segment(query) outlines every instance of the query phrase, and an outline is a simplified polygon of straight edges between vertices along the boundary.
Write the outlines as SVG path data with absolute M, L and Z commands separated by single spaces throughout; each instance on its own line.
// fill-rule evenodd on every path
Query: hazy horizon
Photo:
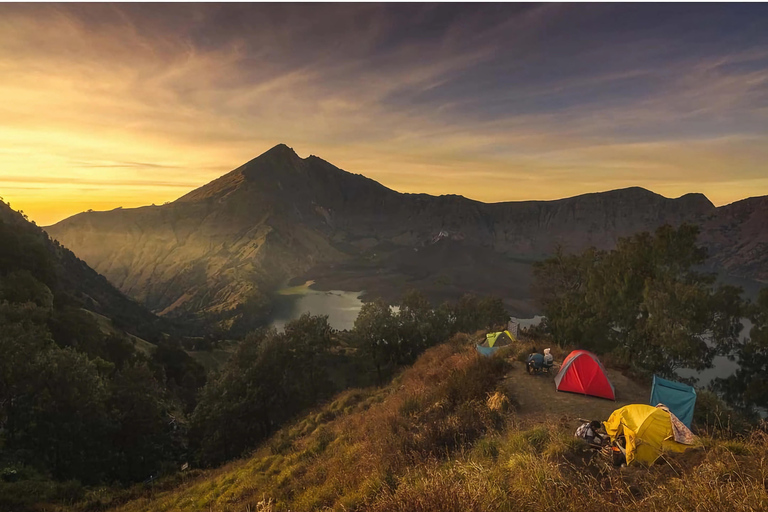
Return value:
M 768 6 L 761 4 L 490 4 L 479 5 L 433 4 L 2 4 L 0 8 L 0 91 L 5 99 L 0 117 L 0 196 L 44 226 L 88 209 L 104 210 L 169 202 L 233 169 L 283 141 L 303 157 L 314 154 L 347 171 L 362 174 L 400 192 L 461 195 L 484 202 L 555 199 L 637 185 L 671 198 L 699 191 L 717 206 L 768 193 Z
M 629 185 L 625 187 L 591 191 L 573 195 L 550 198 L 531 198 L 508 201 L 482 201 L 476 198 L 465 196 L 462 194 L 452 194 L 455 195 L 460 195 L 469 199 L 489 203 L 501 202 L 546 201 L 551 201 L 568 198 L 584 194 L 608 192 L 608 191 L 639 187 L 644 188 L 639 185 Z M 160 206 L 167 202 L 172 202 L 182 197 L 188 193 L 211 182 L 209 181 L 192 188 L 180 191 L 179 195 L 161 203 L 140 203 L 132 205 L 119 205 L 101 210 L 94 208 L 89 208 L 89 210 L 100 211 L 108 211 L 117 208 L 138 208 L 148 206 Z M 72 214 L 45 224 L 36 221 L 39 226 L 47 226 L 52 225 L 71 216 L 83 212 L 75 212 Z M 405 193 L 428 194 L 428 192 L 418 191 L 405 191 L 395 190 L 398 192 Z M 699 192 L 694 191 L 685 193 L 679 196 L 664 196 L 673 199 L 678 198 L 688 194 L 695 194 Z M 234 170 L 248 162 L 242 162 L 241 164 L 234 167 L 223 175 Z M 299 157 L 306 158 L 310 154 L 299 154 Z M 342 169 L 344 171 L 356 174 L 354 170 Z M 732 203 L 725 203 L 721 205 L 713 203 L 716 206 L 721 206 Z M 650 189 L 645 189 L 658 194 L 658 192 Z M 261 154 L 272 148 L 268 148 L 260 153 Z M 747 197 L 735 200 L 737 201 L 749 198 Z M 220 176 L 217 176 L 212 179 L 214 180 Z M 314 155 L 321 158 L 321 155 Z M 36 220 L 31 217 L 30 220 Z M 440 195 L 438 194 L 429 194 L 432 195 Z

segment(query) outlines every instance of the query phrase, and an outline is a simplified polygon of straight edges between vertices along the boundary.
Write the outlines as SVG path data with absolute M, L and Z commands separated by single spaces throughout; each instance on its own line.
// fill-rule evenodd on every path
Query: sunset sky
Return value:
M 548 199 L 637 185 L 674 198 L 688 192 L 703 192 L 718 206 L 746 197 L 768 194 L 768 4 L 714 5 L 499 4 L 481 5 L 357 4 L 305 5 L 1 4 L 0 9 L 0 196 L 43 226 L 84 210 L 168 202 L 236 167 L 282 141 L 304 156 L 315 154 L 348 171 L 363 174 L 403 192 L 454 193 L 485 201 Z

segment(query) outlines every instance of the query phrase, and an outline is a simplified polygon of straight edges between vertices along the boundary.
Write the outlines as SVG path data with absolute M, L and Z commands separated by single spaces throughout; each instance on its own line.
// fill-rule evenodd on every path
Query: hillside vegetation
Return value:
M 182 338 L 156 331 L 157 325 L 168 325 L 125 297 L 63 247 L 50 240 L 43 231 L 3 204 L 0 213 L 0 510 L 38 510 L 42 503 L 81 502 L 88 488 L 107 486 L 114 493 L 137 482 L 175 475 L 186 461 L 201 467 L 224 463 L 253 449 L 285 423 L 342 389 L 387 381 L 404 365 L 411 364 L 425 349 L 446 339 L 458 330 L 474 330 L 508 321 L 500 300 L 469 297 L 435 309 L 419 294 L 405 294 L 396 314 L 384 301 L 366 303 L 352 332 L 335 332 L 324 317 L 304 316 L 286 325 L 284 334 L 271 329 L 260 329 L 233 343 L 206 337 Z M 119 307 L 133 332 L 154 334 L 150 342 L 121 330 L 119 320 L 105 315 Z M 236 346 L 226 362 L 217 361 L 223 346 Z M 209 374 L 196 358 L 222 370 Z
M 165 341 L 159 329 L 169 325 L 117 291 L 101 276 L 4 203 L 0 202 L 0 510 L 25 510 L 37 501 L 78 499 L 83 493 L 82 485 L 139 481 L 182 455 L 186 449 L 184 411 L 194 405 L 196 391 L 205 383 L 204 371 L 181 348 Z M 157 345 L 140 338 L 136 334 L 156 337 Z
M 133 498 L 115 509 L 123 512 L 154 511 L 258 511 L 369 510 L 378 511 L 653 510 L 756 511 L 768 503 L 768 435 L 761 429 L 739 438 L 704 438 L 701 446 L 650 467 L 615 468 L 573 435 L 573 416 L 557 418 L 519 409 L 515 388 L 506 383 L 511 373 L 515 379 L 540 379 L 511 364 L 511 352 L 490 358 L 479 357 L 467 336 L 461 335 L 428 351 L 386 387 L 348 390 L 321 408 L 280 430 L 249 457 L 212 471 L 194 473 L 154 488 L 136 489 L 121 499 Z M 572 395 L 574 399 L 596 400 L 612 406 L 608 402 Z M 90 507 L 97 506 L 98 497 L 93 495 Z
M 768 293 L 764 289 L 755 305 L 742 299 L 738 288 L 714 285 L 715 278 L 698 270 L 706 252 L 696 245 L 698 229 L 686 224 L 623 238 L 611 252 L 589 249 L 580 254 L 557 253 L 536 265 L 537 291 L 548 318 L 521 342 L 492 358 L 480 358 L 472 346 L 482 331 L 504 327 L 510 318 L 500 298 L 467 296 L 437 306 L 415 290 L 405 293 L 395 308 L 382 299 L 365 302 L 351 331 L 334 331 L 324 316 L 305 315 L 285 325 L 285 332 L 257 328 L 235 342 L 208 336 L 180 339 L 161 333 L 151 343 L 124 332 L 90 297 L 113 294 L 117 303 L 127 300 L 71 254 L 17 214 L 0 223 L 0 376 L 0 507 L 14 511 L 95 510 L 122 507 L 126 510 L 488 510 L 617 508 L 658 509 L 713 506 L 749 510 L 765 499 L 766 455 L 765 425 L 756 423 L 755 409 L 765 404 L 768 318 Z M 709 368 L 716 353 L 739 358 L 745 365 L 733 378 L 716 384 L 739 413 L 725 407 L 715 395 L 701 389 L 695 421 L 703 446 L 650 469 L 617 470 L 573 437 L 577 417 L 605 419 L 620 404 L 646 402 L 650 373 L 673 376 L 679 367 Z M 560 360 L 574 347 L 593 349 L 610 365 L 618 402 L 557 394 L 547 377 L 527 377 L 519 362 L 534 346 L 549 346 Z M 66 287 L 70 259 L 80 267 L 86 288 Z M 746 314 L 754 323 L 749 340 L 740 338 L 740 319 Z M 158 319 L 133 302 L 135 310 L 156 323 Z M 208 373 L 184 348 L 215 370 Z M 218 361 L 224 346 L 232 350 L 226 361 Z M 90 283 L 100 283 L 103 288 L 88 294 Z

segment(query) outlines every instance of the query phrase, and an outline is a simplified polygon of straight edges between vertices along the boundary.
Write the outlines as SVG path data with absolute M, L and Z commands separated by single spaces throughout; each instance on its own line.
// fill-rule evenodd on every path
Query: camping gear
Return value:
M 632 404 L 615 410 L 603 425 L 612 442 L 614 450 L 618 448 L 624 456 L 628 466 L 635 461 L 648 465 L 652 464 L 666 451 L 683 452 L 695 442 L 695 436 L 671 413 L 667 409 L 643 404 Z M 675 428 L 672 421 L 676 421 L 680 424 Z
M 526 361 L 526 369 L 529 374 L 540 373 L 549 373 L 549 369 L 553 366 L 552 362 L 547 362 L 545 357 L 541 354 L 537 353 L 529 354 L 529 355 Z
M 588 443 L 590 447 L 598 449 L 601 448 L 604 442 L 604 436 L 599 431 L 602 424 L 596 420 L 585 422 L 576 429 L 574 436 L 583 439 Z
M 516 339 L 519 334 L 519 327 L 520 327 L 519 323 L 513 320 L 509 320 L 507 329 L 512 335 L 515 339 Z
M 477 345 L 476 348 L 482 355 L 490 356 L 501 348 L 512 344 L 516 340 L 510 332 L 505 330 L 506 331 L 494 332 L 486 334 L 486 338 L 483 343 Z
M 677 382 L 668 380 L 654 375 L 649 405 L 655 406 L 659 404 L 665 405 L 686 427 L 690 428 L 693 416 L 697 395 L 693 387 Z
M 569 354 L 563 362 L 560 370 L 555 378 L 556 390 L 594 396 L 608 399 L 615 400 L 615 393 L 614 388 L 607 376 L 605 369 L 595 354 L 584 350 L 575 350 Z

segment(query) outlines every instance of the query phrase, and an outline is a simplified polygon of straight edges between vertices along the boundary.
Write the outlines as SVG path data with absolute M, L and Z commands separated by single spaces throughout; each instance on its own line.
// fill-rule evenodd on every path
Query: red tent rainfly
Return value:
M 607 376 L 605 369 L 595 354 L 584 350 L 575 350 L 566 357 L 560 370 L 555 378 L 556 390 L 570 392 L 615 400 L 615 393 L 614 388 Z

